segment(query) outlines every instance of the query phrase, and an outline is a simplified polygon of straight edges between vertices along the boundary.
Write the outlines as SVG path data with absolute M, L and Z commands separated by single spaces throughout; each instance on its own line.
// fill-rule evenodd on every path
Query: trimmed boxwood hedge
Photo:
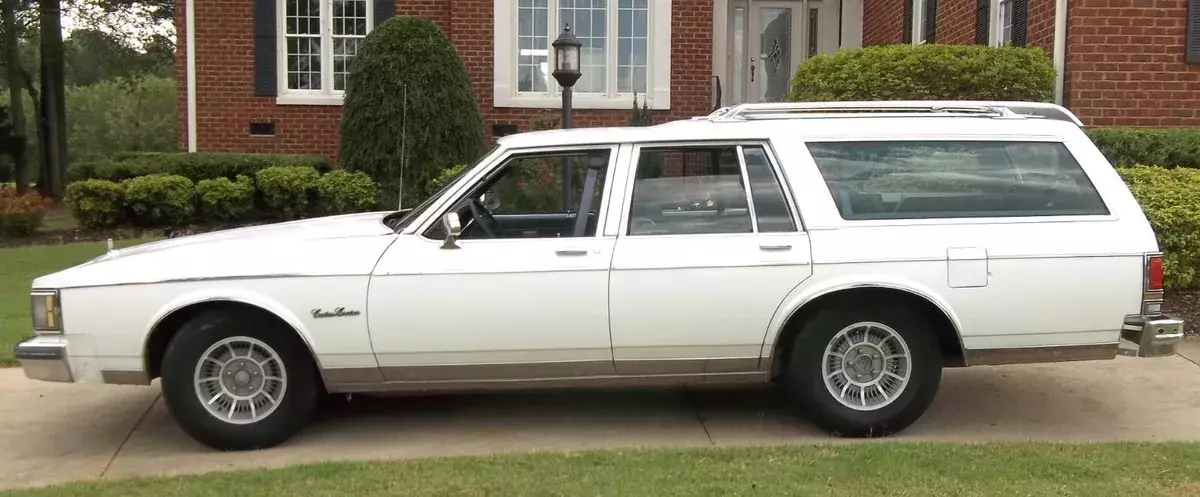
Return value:
M 254 178 L 241 174 L 234 181 L 224 178 L 205 179 L 195 183 L 182 175 L 157 174 L 135 177 L 120 182 L 98 179 L 81 180 L 70 184 L 66 187 L 65 200 L 82 226 L 95 229 L 117 225 L 130 221 L 145 226 L 187 225 L 199 217 L 211 221 L 296 219 L 315 214 L 323 215 L 373 211 L 376 185 L 366 174 L 335 170 L 321 176 L 314 167 L 306 166 L 285 166 L 262 169 Z
M 1200 128 L 1153 128 L 1100 127 L 1088 129 L 1086 133 L 1111 163 L 1117 166 L 1128 166 L 1138 164 L 1160 164 L 1166 168 L 1200 168 Z
M 1164 252 L 1164 284 L 1169 289 L 1179 289 L 1194 286 L 1197 282 L 1197 271 L 1200 267 L 1200 170 L 1187 168 L 1169 168 L 1136 165 L 1129 167 L 1118 167 L 1117 171 L 1129 187 L 1155 231 L 1160 250 Z
M 954 100 L 1010 100 L 1047 102 L 1052 100 L 1055 71 L 1049 56 L 1039 48 L 1029 47 L 930 44 L 918 45 L 897 44 L 840 50 L 833 53 L 816 55 L 801 63 L 790 81 L 788 99 L 793 101 Z
M 183 176 L 194 182 L 206 179 L 223 178 L 234 180 L 240 175 L 254 177 L 260 170 L 276 166 L 308 166 L 325 173 L 333 168 L 324 157 L 313 155 L 225 153 L 204 152 L 200 153 L 161 153 L 149 152 L 116 154 L 102 161 L 79 162 L 69 166 L 67 175 L 69 182 L 87 179 L 102 179 L 117 181 L 152 174 L 171 174 Z

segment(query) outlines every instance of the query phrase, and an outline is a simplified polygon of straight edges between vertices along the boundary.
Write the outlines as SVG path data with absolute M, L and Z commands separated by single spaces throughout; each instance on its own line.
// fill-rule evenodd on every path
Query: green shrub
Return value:
M 1088 129 L 1086 133 L 1111 163 L 1118 166 L 1127 166 L 1137 164 L 1159 164 L 1167 168 L 1181 167 L 1200 168 L 1200 128 L 1141 129 L 1137 128 L 1103 127 Z
M 1052 98 L 1055 71 L 1048 55 L 1038 48 L 935 44 L 916 45 L 897 44 L 840 50 L 834 53 L 816 55 L 800 64 L 790 82 L 789 101 L 951 100 L 1009 100 L 1049 102 Z
M 253 181 L 249 176 L 239 175 L 236 182 L 224 177 L 199 181 L 196 185 L 196 191 L 202 213 L 207 220 L 235 220 L 242 217 L 253 209 L 255 196 L 255 186 Z
M 319 205 L 324 213 L 331 214 L 340 214 L 358 212 L 365 212 L 370 210 L 376 205 L 376 185 L 364 172 L 351 172 L 343 170 L 335 170 L 317 179 L 316 184 Z
M 16 188 L 8 187 L 0 187 L 0 235 L 19 237 L 29 236 L 42 224 L 48 202 L 40 196 L 37 192 L 31 191 L 24 194 L 18 194 Z
M 1136 166 L 1116 168 L 1141 206 L 1156 234 L 1160 249 L 1164 254 L 1164 284 L 1169 289 L 1187 288 L 1197 283 L 1197 269 L 1200 265 L 1200 170 L 1179 168 L 1169 169 L 1159 167 Z
M 331 166 L 327 160 L 320 156 L 279 154 L 207 153 L 120 153 L 92 166 L 87 163 L 71 165 L 76 171 L 68 170 L 68 177 L 96 178 L 117 181 L 150 174 L 171 174 L 183 176 L 195 182 L 222 177 L 234 180 L 240 175 L 252 177 L 260 170 L 276 166 L 310 166 L 322 172 L 330 170 Z
M 65 190 L 64 199 L 71 209 L 74 217 L 84 228 L 98 228 L 115 225 L 120 221 L 124 195 L 122 185 L 112 181 L 95 179 L 89 179 L 68 184 Z
M 279 212 L 286 219 L 295 219 L 307 216 L 312 200 L 319 175 L 317 169 L 307 166 L 277 166 L 267 168 L 259 171 L 256 177 L 258 188 L 261 193 L 265 203 L 268 207 Z
M 104 161 L 81 161 L 70 164 L 67 169 L 67 182 L 69 183 L 94 178 L 96 177 L 96 170 Z
M 124 192 L 125 206 L 136 224 L 147 225 L 175 225 L 184 224 L 190 221 L 194 212 L 195 187 L 191 180 L 183 176 L 166 174 L 152 174 L 129 179 L 122 182 Z
M 433 191 L 430 182 L 446 167 L 476 160 L 484 147 L 484 128 L 477 97 L 460 56 L 444 33 L 430 20 L 404 15 L 389 18 L 368 34 L 350 64 L 341 122 L 339 160 L 345 169 L 365 172 L 380 185 L 382 205 L 396 206 L 403 167 L 403 198 L 408 202 L 422 200 Z

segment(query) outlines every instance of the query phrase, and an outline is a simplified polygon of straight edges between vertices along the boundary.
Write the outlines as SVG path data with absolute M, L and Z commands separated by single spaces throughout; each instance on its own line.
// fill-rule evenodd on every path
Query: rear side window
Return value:
M 843 218 L 849 220 L 1104 215 L 1110 213 L 1089 178 L 1062 143 L 1040 142 L 966 141 L 867 141 L 863 142 L 814 142 L 808 146 Z

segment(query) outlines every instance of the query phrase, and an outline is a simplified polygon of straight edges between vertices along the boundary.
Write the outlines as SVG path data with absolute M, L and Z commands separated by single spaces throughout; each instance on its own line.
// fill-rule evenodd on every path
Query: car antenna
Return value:
M 404 177 L 406 158 L 406 130 L 407 120 L 406 116 L 407 106 L 407 84 L 402 84 L 402 119 L 401 140 L 400 153 L 401 151 L 400 166 L 400 173 L 397 210 L 403 210 L 402 204 Z

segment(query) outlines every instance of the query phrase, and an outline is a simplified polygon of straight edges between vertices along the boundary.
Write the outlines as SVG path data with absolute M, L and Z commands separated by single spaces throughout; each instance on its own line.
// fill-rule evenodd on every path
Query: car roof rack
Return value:
M 1083 123 L 1070 111 L 1059 105 L 1039 102 L 973 101 L 848 101 L 844 102 L 796 102 L 748 103 L 719 108 L 710 114 L 692 119 L 716 122 L 732 122 L 759 119 L 823 118 L 836 117 L 870 117 L 955 116 L 1017 119 L 1038 118 L 1066 121 L 1082 127 Z

